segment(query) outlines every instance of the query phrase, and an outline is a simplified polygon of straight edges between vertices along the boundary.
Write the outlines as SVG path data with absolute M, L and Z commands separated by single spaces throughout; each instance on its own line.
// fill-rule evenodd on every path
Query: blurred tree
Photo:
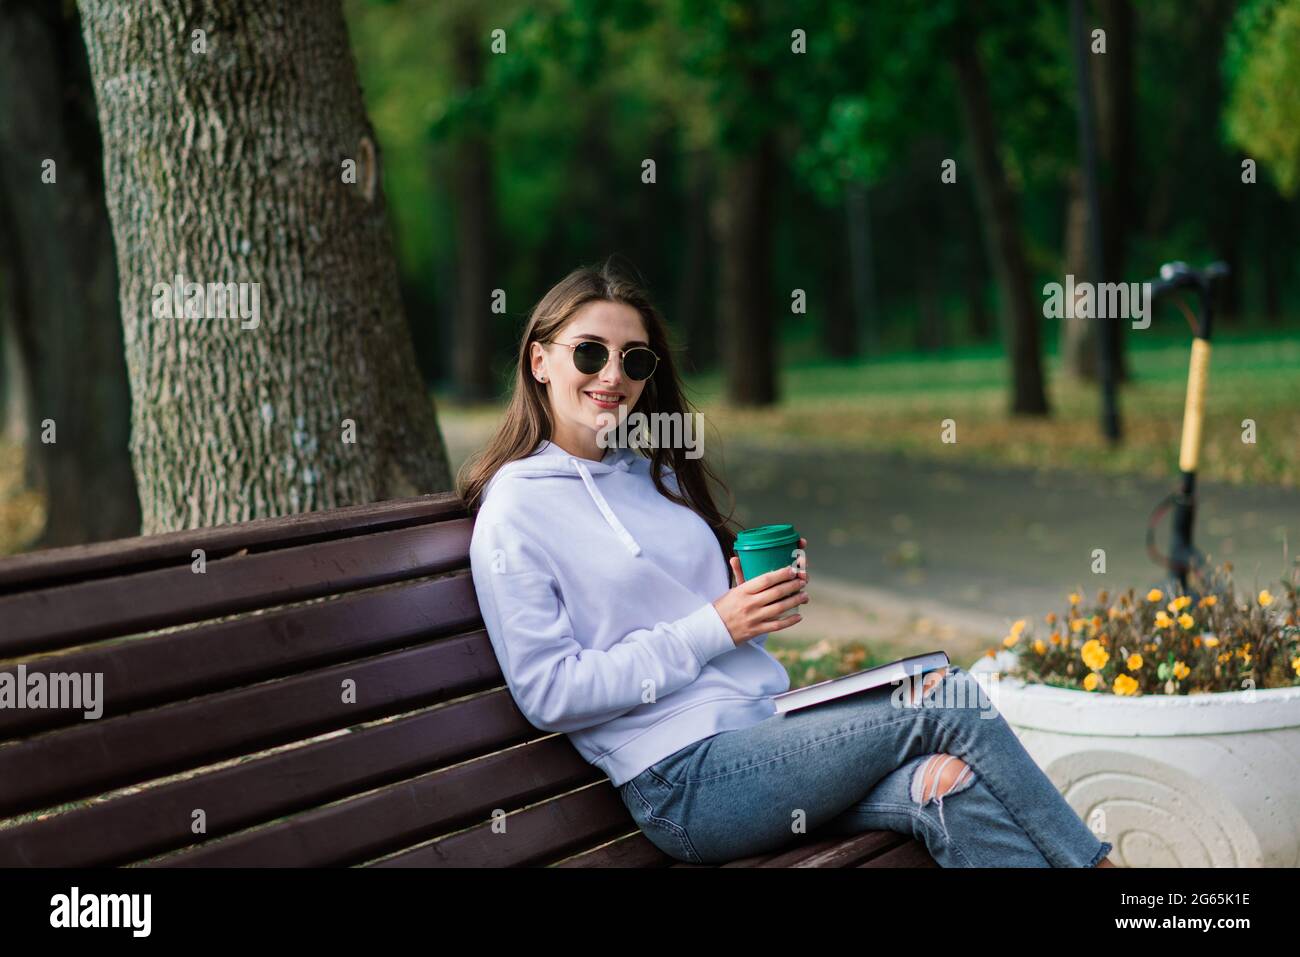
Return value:
M 47 519 L 38 547 L 78 544 L 133 535 L 140 528 L 140 509 L 128 452 L 130 409 L 121 327 L 117 319 L 113 246 L 103 192 L 102 152 L 86 57 L 74 7 L 45 0 L 0 0 L 0 204 L 6 236 L 0 247 L 0 271 L 4 271 L 3 330 L 11 388 L 25 394 L 26 429 L 13 429 L 14 437 L 27 437 L 28 482 L 45 490 Z M 54 430 L 51 438 L 43 423 L 49 420 Z
M 1044 384 L 1040 327 L 1041 312 L 1029 292 L 1032 279 L 1025 253 L 1016 200 L 1003 165 L 985 71 L 978 48 L 979 27 L 971 20 L 953 20 L 947 33 L 945 43 L 948 59 L 955 73 L 968 134 L 987 246 L 1000 289 L 1003 326 L 1012 372 L 1010 412 L 1023 415 L 1047 415 L 1049 410 Z
M 82 21 L 104 136 L 107 200 L 118 252 L 121 304 L 134 406 L 132 449 L 147 534 L 386 499 L 449 488 L 452 480 L 433 408 L 420 382 L 401 308 L 377 150 L 361 97 L 339 0 L 282 0 L 250 7 L 227 0 L 211 0 L 196 8 L 176 0 L 150 0 L 128 6 L 109 0 L 81 0 Z M 236 319 L 205 318 L 167 318 L 176 284 L 242 283 L 249 312 Z
M 480 107 L 484 81 L 484 65 L 489 38 L 482 19 L 474 4 L 457 2 L 451 28 L 458 93 L 472 106 L 462 111 L 462 128 L 453 139 L 453 195 L 456 206 L 456 247 L 458 264 L 453 331 L 453 387 L 461 401 L 484 401 L 496 398 L 497 390 L 491 363 L 495 351 L 494 334 L 497 324 L 491 308 L 492 290 L 499 280 L 494 276 L 498 267 L 495 236 L 497 230 L 493 143 L 487 109 Z
M 1106 53 L 1092 56 L 1093 78 L 1098 88 L 1096 95 L 1102 203 L 1103 274 L 1109 282 L 1128 281 L 1127 267 L 1128 239 L 1133 226 L 1134 117 L 1137 94 L 1135 77 L 1136 11 L 1132 0 L 1096 0 L 1096 12 L 1106 38 Z M 1131 376 L 1126 358 L 1125 323 L 1117 322 L 1111 340 L 1111 358 L 1116 382 L 1127 382 Z
M 1224 125 L 1231 142 L 1241 147 L 1266 170 L 1286 198 L 1294 197 L 1300 185 L 1300 87 L 1300 0 L 1249 0 L 1238 10 L 1224 55 L 1225 72 L 1230 86 L 1230 97 Z
M 711 212 L 719 259 L 718 331 L 726 397 L 731 404 L 759 406 L 778 402 L 775 357 L 775 315 L 772 286 L 774 217 L 772 204 L 780 162 L 777 126 L 782 120 L 782 101 L 777 75 L 792 54 L 790 30 L 771 2 L 742 3 L 731 0 L 680 0 L 676 8 L 684 39 L 680 63 L 684 69 L 705 86 L 713 119 L 713 147 L 717 161 L 717 187 Z

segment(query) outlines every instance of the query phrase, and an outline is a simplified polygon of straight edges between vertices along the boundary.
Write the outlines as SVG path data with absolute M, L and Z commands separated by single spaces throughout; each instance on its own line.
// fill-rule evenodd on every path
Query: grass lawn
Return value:
M 1176 475 L 1190 346 L 1188 339 L 1147 341 L 1133 333 L 1128 358 L 1133 380 L 1118 391 L 1125 441 L 1112 451 L 1100 436 L 1098 388 L 1066 379 L 1055 356 L 1047 358 L 1047 386 L 1051 415 L 1045 419 L 1008 415 L 1008 371 L 1001 353 L 987 349 L 946 353 L 940 356 L 908 355 L 855 363 L 809 363 L 782 368 L 779 380 L 780 405 L 766 410 L 733 409 L 721 400 L 721 379 L 716 373 L 687 380 L 688 397 L 705 414 L 707 434 L 764 443 L 813 442 L 837 447 L 868 448 L 948 460 L 955 458 L 1048 468 L 1060 467 L 1165 477 Z M 1300 336 L 1216 341 L 1212 348 L 1200 466 L 1201 477 L 1231 483 L 1300 486 Z M 941 442 L 942 420 L 956 422 L 956 443 Z M 1243 419 L 1255 421 L 1256 444 L 1243 443 Z

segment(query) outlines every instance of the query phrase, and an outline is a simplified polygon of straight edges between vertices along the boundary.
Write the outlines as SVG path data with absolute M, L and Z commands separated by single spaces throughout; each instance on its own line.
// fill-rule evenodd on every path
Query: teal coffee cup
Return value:
M 794 564 L 797 557 L 798 543 L 800 537 L 792 524 L 771 524 L 743 530 L 738 533 L 733 549 L 740 561 L 742 572 L 747 581 L 769 572 Z

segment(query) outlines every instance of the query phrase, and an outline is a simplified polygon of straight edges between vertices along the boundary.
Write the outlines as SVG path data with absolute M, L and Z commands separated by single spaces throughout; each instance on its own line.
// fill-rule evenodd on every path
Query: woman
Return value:
M 640 287 L 606 267 L 577 269 L 551 289 L 532 311 L 521 342 L 513 394 L 497 436 L 463 468 L 457 487 L 476 519 L 470 553 L 474 584 L 489 635 L 514 700 L 534 727 L 567 734 L 583 758 L 605 772 L 647 838 L 673 858 L 692 863 L 719 863 L 779 848 L 812 829 L 840 835 L 885 828 L 916 836 L 942 866 L 1095 866 L 1109 854 L 1035 764 L 1001 715 L 969 707 L 899 707 L 886 687 L 781 716 L 771 697 L 789 689 L 787 671 L 763 646 L 768 634 L 799 623 L 798 606 L 808 602 L 806 561 L 746 582 L 732 550 L 735 533 L 713 502 L 703 459 L 683 448 L 655 447 L 648 456 L 610 442 L 611 425 L 634 412 L 688 415 L 664 323 Z M 974 680 L 957 665 L 928 676 L 926 689 L 942 701 L 976 701 Z M 944 817 L 943 799 L 955 797 L 955 813 Z

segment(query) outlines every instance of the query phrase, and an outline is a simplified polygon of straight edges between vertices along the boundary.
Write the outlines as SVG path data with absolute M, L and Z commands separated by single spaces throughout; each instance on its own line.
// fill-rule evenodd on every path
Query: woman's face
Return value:
M 580 307 L 555 336 L 555 342 L 544 345 L 536 341 L 531 344 L 531 372 L 545 385 L 550 400 L 553 442 L 571 453 L 595 460 L 602 459 L 606 450 L 598 444 L 597 433 L 611 424 L 624 419 L 636 403 L 649 380 L 635 381 L 625 375 L 618 350 L 640 345 L 648 346 L 648 334 L 640 313 L 626 304 L 595 300 Z M 570 347 L 584 339 L 601 341 L 610 351 L 609 359 L 601 371 L 585 375 L 576 368 Z M 617 402 L 616 408 L 600 404 L 592 397 L 592 392 Z

